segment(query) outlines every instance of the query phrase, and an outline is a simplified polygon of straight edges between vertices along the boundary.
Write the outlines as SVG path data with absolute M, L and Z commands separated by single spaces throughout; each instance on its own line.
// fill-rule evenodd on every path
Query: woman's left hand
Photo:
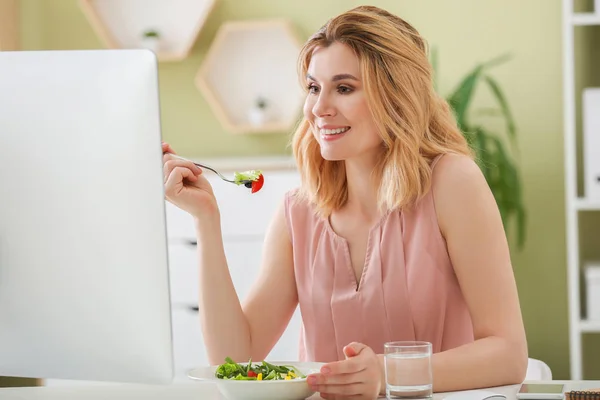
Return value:
M 348 398 L 366 400 L 377 399 L 381 389 L 383 376 L 382 365 L 378 357 L 371 348 L 361 343 L 354 342 L 344 347 L 345 360 L 328 363 L 322 366 L 320 373 L 311 374 L 307 378 L 309 385 L 325 399 L 341 399 Z

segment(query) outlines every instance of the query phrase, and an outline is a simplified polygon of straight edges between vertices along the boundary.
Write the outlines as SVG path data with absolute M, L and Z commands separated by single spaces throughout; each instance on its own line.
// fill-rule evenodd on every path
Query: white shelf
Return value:
M 160 33 L 160 38 L 157 49 L 153 50 L 157 55 L 158 61 L 179 61 L 185 59 L 189 54 L 201 29 L 212 10 L 216 0 L 79 0 L 81 8 L 96 33 L 107 47 L 113 49 L 139 48 L 147 47 L 143 41 L 143 33 L 148 30 L 154 30 Z
M 566 235 L 567 243 L 567 266 L 570 366 L 570 380 L 582 380 L 585 375 L 583 365 L 583 356 L 586 352 L 582 337 L 584 333 L 600 333 L 600 321 L 589 321 L 581 319 L 581 265 L 582 257 L 580 240 L 585 239 L 579 237 L 582 233 L 579 226 L 581 218 L 579 211 L 600 211 L 600 200 L 594 200 L 583 197 L 573 197 L 577 190 L 579 181 L 585 177 L 585 173 L 580 174 L 577 167 L 580 163 L 578 149 L 580 145 L 585 145 L 577 135 L 577 123 L 583 112 L 582 98 L 583 94 L 576 85 L 578 78 L 577 73 L 579 64 L 589 62 L 586 58 L 576 59 L 576 49 L 578 45 L 575 35 L 578 26 L 589 26 L 600 25 L 600 0 L 595 0 L 594 13 L 573 13 L 573 0 L 562 0 L 562 40 L 563 50 L 562 54 L 563 78 L 564 147 Z M 591 156 L 584 151 L 583 158 Z
M 592 13 L 578 13 L 571 16 L 571 23 L 576 26 L 596 25 L 600 25 L 600 14 Z
M 297 121 L 302 107 L 304 95 L 297 76 L 297 59 L 302 44 L 295 33 L 291 23 L 282 19 L 273 20 L 233 21 L 224 23 L 220 28 L 196 76 L 195 82 L 224 128 L 233 133 L 289 133 Z M 265 99 L 264 118 L 253 122 L 252 113 L 259 98 Z
M 600 211 L 600 200 L 590 200 L 582 198 L 579 198 L 573 202 L 576 210 L 583 211 Z
M 580 323 L 580 328 L 581 332 L 592 333 L 600 333 L 600 321 L 590 321 L 582 320 Z

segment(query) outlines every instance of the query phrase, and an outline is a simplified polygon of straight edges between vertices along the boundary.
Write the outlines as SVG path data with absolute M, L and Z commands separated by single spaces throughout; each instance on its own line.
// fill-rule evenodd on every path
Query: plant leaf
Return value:
M 455 112 L 458 125 L 462 129 L 466 124 L 467 117 L 466 113 L 470 103 L 478 80 L 484 70 L 507 61 L 510 57 L 510 55 L 503 55 L 476 66 L 460 83 L 447 100 Z
M 503 203 L 502 207 L 506 215 L 503 219 L 507 221 L 512 217 L 515 219 L 517 231 L 517 244 L 520 250 L 523 247 L 526 234 L 525 227 L 526 219 L 522 198 L 522 189 L 520 180 L 517 169 L 514 163 L 508 156 L 503 143 L 498 136 L 490 136 L 495 145 L 496 153 L 496 158 L 501 177 L 500 190 L 498 190 L 499 197 Z
M 516 147 L 516 129 L 515 122 L 505 97 L 503 93 L 495 79 L 488 75 L 487 74 L 484 78 L 499 104 L 503 115 L 506 121 L 507 130 L 512 144 Z
M 472 97 L 478 79 L 483 68 L 483 66 L 479 64 L 472 72 L 467 75 L 453 93 L 447 100 L 454 111 L 460 130 L 464 129 L 466 122 L 466 113 Z
M 481 170 L 492 192 L 500 213 L 504 228 L 507 232 L 513 219 L 516 224 L 518 249 L 522 249 L 525 242 L 526 232 L 526 213 L 523 203 L 521 181 L 516 164 L 508 152 L 503 140 L 497 135 L 480 126 L 469 126 L 467 115 L 478 81 L 482 76 L 499 104 L 500 110 L 494 114 L 505 118 L 509 139 L 516 149 L 516 127 L 505 96 L 496 80 L 487 74 L 484 75 L 484 70 L 507 60 L 510 56 L 504 55 L 477 66 L 463 78 L 457 87 L 446 99 L 453 110 L 460 129 L 475 154 L 475 159 Z M 489 109 L 484 109 L 484 112 L 490 113 Z
M 487 107 L 484 107 L 480 108 L 475 111 L 475 115 L 492 116 L 501 116 L 503 115 L 502 111 L 494 108 Z
M 485 133 L 481 128 L 478 127 L 473 130 L 473 143 L 472 147 L 476 154 L 476 160 L 486 179 L 489 181 L 492 167 L 487 156 L 488 148 L 488 139 Z
M 517 226 L 517 245 L 519 249 L 522 249 L 524 245 L 526 236 L 526 232 L 527 214 L 523 206 L 521 205 L 517 207 L 516 213 L 517 212 L 516 216 Z

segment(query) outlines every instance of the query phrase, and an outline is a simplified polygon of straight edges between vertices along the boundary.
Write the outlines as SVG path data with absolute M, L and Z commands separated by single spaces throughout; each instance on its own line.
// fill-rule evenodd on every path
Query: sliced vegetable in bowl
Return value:
M 319 362 L 269 361 L 261 362 L 245 362 L 237 363 L 227 357 L 224 364 L 199 367 L 188 372 L 188 377 L 194 380 L 209 381 L 216 384 L 221 395 L 228 400 L 304 400 L 316 393 L 307 382 L 306 376 L 312 373 L 318 373 L 324 364 Z M 262 374 L 260 380 L 258 374 Z M 252 376 L 256 373 L 256 377 Z
M 291 365 L 275 365 L 263 360 L 261 363 L 252 363 L 251 359 L 246 363 L 242 364 L 234 362 L 229 356 L 225 360 L 226 362 L 218 366 L 215 372 L 215 377 L 220 379 L 231 380 L 256 380 L 260 381 L 277 380 L 284 380 L 305 379 L 306 375 L 302 374 L 297 368 Z

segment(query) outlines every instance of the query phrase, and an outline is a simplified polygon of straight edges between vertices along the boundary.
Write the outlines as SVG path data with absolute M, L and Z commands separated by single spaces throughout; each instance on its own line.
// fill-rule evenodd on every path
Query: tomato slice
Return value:
M 247 375 L 249 377 L 257 377 L 257 375 L 254 371 L 250 370 Z
M 263 186 L 264 182 L 264 178 L 262 174 L 260 174 L 257 180 L 252 182 L 251 189 L 251 193 L 255 193 L 259 191 Z

